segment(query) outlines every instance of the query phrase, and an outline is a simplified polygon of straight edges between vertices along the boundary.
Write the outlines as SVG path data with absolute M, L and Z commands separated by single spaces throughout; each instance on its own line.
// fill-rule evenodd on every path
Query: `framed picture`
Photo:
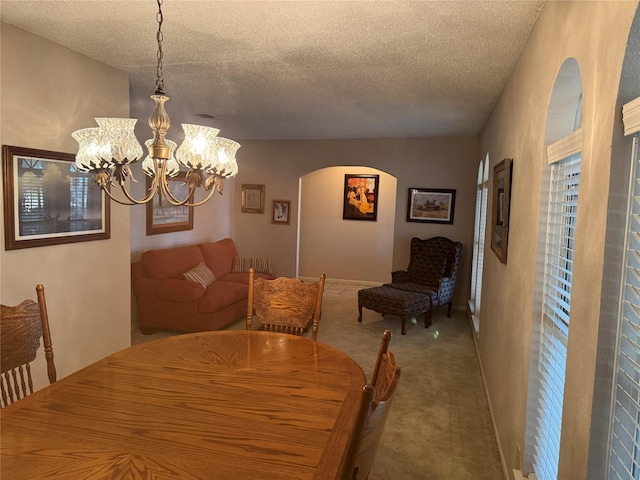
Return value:
M 512 164 L 512 159 L 506 158 L 500 162 L 494 167 L 493 176 L 492 224 L 491 247 L 497 256 L 501 263 L 507 264 L 507 253 L 509 226 L 510 198 L 511 194 Z
M 281 224 L 290 224 L 290 200 L 273 200 L 273 208 L 272 223 Z
M 156 193 L 151 201 L 146 203 L 146 234 L 150 235 L 192 230 L 194 221 L 194 207 L 185 205 L 177 206 L 173 205 L 162 196 Z M 179 172 L 176 176 L 168 179 L 170 188 L 175 197 L 180 200 L 185 199 L 189 193 L 189 187 L 185 182 L 186 172 Z M 146 180 L 147 192 L 151 188 L 152 178 L 146 175 Z
M 13 146 L 3 145 L 3 159 L 5 246 L 6 250 L 106 239 L 110 239 L 110 201 L 104 192 L 94 183 L 93 174 L 78 170 L 75 164 L 75 155 Z
M 343 202 L 343 219 L 354 220 L 362 220 L 377 221 L 377 209 L 379 190 L 379 175 L 363 175 L 345 174 Z
M 242 184 L 242 207 L 241 211 L 244 213 L 264 213 L 264 207 L 265 187 L 264 185 L 248 184 Z
M 454 220 L 455 199 L 456 189 L 437 189 L 415 188 L 408 188 L 407 216 L 406 221 L 411 222 L 436 223 L 443 224 L 453 224 Z

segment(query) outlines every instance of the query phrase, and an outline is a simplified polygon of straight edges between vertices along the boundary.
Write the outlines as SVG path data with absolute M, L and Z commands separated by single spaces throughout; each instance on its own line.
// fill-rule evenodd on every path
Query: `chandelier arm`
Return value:
M 212 198 L 212 197 L 216 190 L 212 188 L 206 198 L 198 202 L 190 203 L 186 203 L 184 204 L 185 206 L 194 207 L 202 205 Z
M 132 206 L 135 205 L 141 205 L 149 202 L 154 196 L 158 190 L 158 181 L 157 176 L 153 178 L 151 187 L 148 194 L 144 198 L 140 200 L 135 199 L 121 182 L 118 184 L 125 197 L 129 200 L 129 202 L 125 202 L 113 196 L 110 191 L 109 187 L 101 187 L 110 198 L 116 202 L 122 205 Z
M 193 206 L 187 203 L 194 194 L 196 189 L 195 185 L 189 185 L 189 192 L 185 199 L 181 200 L 176 197 L 171 190 L 169 186 L 168 181 L 165 176 L 163 177 L 160 184 L 160 189 L 163 194 L 168 201 L 173 205 L 178 206 Z

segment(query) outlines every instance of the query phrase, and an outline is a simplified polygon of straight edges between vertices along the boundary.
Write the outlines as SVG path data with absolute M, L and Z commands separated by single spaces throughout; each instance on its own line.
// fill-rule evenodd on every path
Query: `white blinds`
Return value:
M 538 365 L 537 417 L 535 421 L 534 459 L 533 468 L 538 480 L 557 480 L 566 360 L 574 250 L 574 243 L 580 173 L 581 157 L 579 153 L 552 164 L 547 223 L 547 238 L 543 294 L 543 309 L 541 325 L 540 350 Z
M 611 425 L 611 446 L 609 454 L 609 479 L 640 479 L 640 182 L 638 165 L 638 136 L 633 139 L 633 162 L 632 175 L 633 183 L 631 188 L 627 216 L 627 233 L 619 315 L 619 325 L 615 383 Z
M 487 216 L 488 194 L 489 160 L 488 155 L 484 161 L 480 163 L 477 181 L 475 222 L 474 237 L 474 245 L 472 269 L 472 278 L 470 296 L 470 303 L 475 331 L 479 331 L 479 316 L 481 305 L 481 298 L 483 267 Z

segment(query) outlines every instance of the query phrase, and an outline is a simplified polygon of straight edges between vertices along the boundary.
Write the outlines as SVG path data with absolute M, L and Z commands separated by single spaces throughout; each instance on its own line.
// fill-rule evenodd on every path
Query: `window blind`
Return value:
M 474 245 L 472 267 L 472 278 L 470 296 L 470 305 L 475 331 L 479 330 L 479 317 L 481 302 L 482 280 L 484 256 L 487 210 L 489 160 L 488 156 L 479 166 L 477 181 L 475 222 L 474 233 Z
M 551 165 L 551 175 L 547 222 L 547 239 L 545 257 L 545 269 L 543 283 L 543 300 L 538 368 L 538 388 L 536 394 L 536 415 L 534 433 L 534 456 L 533 468 L 538 480 L 557 480 L 562 415 L 571 293 L 576 218 L 577 212 L 581 157 L 579 152 Z
M 628 479 L 640 480 L 640 176 L 638 146 L 638 136 L 633 138 L 632 182 L 627 211 L 627 233 L 623 274 L 621 282 L 621 298 L 618 316 L 618 332 L 614 389 L 612 407 L 609 460 L 609 478 L 617 480 Z

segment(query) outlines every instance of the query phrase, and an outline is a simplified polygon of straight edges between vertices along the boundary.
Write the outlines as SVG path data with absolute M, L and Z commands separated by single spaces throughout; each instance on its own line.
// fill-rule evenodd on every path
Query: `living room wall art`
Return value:
M 512 159 L 506 158 L 500 162 L 494 167 L 493 178 L 492 224 L 491 248 L 497 256 L 501 263 L 507 264 L 507 253 L 509 226 L 510 200 L 511 192 L 512 166 Z
M 175 206 L 156 193 L 151 201 L 146 203 L 146 234 L 150 235 L 192 230 L 194 223 L 194 207 L 185 205 Z M 189 194 L 189 187 L 186 183 L 186 172 L 179 172 L 176 176 L 169 179 L 171 191 L 179 200 L 186 199 Z M 147 176 L 146 181 L 147 191 L 150 191 L 152 181 L 151 177 Z M 190 197 L 189 202 L 193 202 L 193 197 Z
M 343 204 L 343 219 L 352 220 L 362 220 L 377 221 L 377 208 L 379 192 L 379 175 L 369 175 L 345 174 Z
M 2 149 L 3 165 L 5 250 L 17 249 L 105 239 L 110 238 L 110 203 L 105 194 L 93 184 L 92 174 L 78 170 L 75 164 L 75 156 L 71 154 L 4 145 Z
M 456 193 L 456 189 L 439 189 L 417 188 L 408 188 L 407 214 L 406 221 L 411 222 L 433 223 L 446 224 L 453 224 L 454 220 L 455 199 Z
M 277 224 L 290 224 L 290 200 L 273 200 L 273 204 L 272 223 Z
M 251 184 L 242 184 L 242 204 L 241 211 L 244 213 L 264 213 L 265 189 L 265 185 Z

